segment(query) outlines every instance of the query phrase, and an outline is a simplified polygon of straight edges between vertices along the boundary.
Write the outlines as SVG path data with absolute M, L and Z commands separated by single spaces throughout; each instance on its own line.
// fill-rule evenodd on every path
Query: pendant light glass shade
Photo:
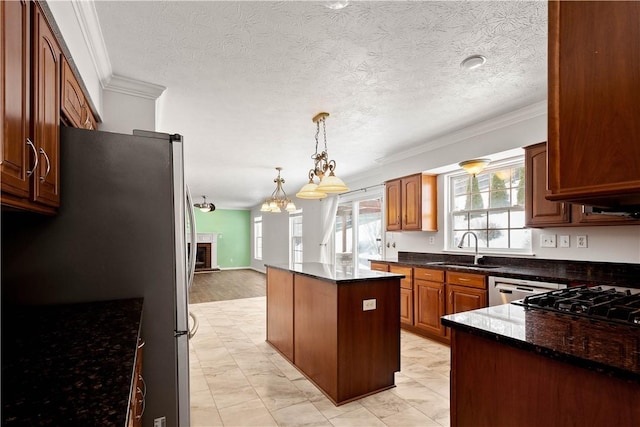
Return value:
M 340 178 L 336 177 L 332 172 L 328 175 L 322 177 L 321 181 L 317 188 L 317 191 L 325 193 L 342 193 L 348 191 L 349 189 L 343 182 Z
M 330 114 L 322 111 L 311 119 L 316 123 L 315 146 L 315 152 L 312 156 L 314 163 L 314 167 L 309 172 L 309 181 L 296 195 L 296 197 L 306 199 L 321 199 L 327 197 L 327 193 L 342 193 L 349 190 L 342 180 L 335 176 L 336 161 L 329 159 L 326 138 L 326 127 L 325 120 Z M 318 154 L 318 149 L 320 126 L 322 122 L 324 138 L 324 151 Z M 319 184 L 315 184 L 314 179 L 316 176 L 319 180 Z
M 311 181 L 303 186 L 301 190 L 295 196 L 302 199 L 321 199 L 327 197 L 327 193 L 321 192 L 317 190 L 318 185 Z

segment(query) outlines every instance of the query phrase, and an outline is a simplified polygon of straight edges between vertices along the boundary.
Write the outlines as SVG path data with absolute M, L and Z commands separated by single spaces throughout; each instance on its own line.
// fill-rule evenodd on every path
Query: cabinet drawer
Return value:
M 486 282 L 486 278 L 484 275 L 465 273 L 459 272 L 447 271 L 447 283 L 483 289 L 487 288 Z
M 389 265 L 387 264 L 372 262 L 371 261 L 370 266 L 371 270 L 387 272 L 389 271 Z
M 415 279 L 427 280 L 434 282 L 444 282 L 444 270 L 439 270 L 419 268 L 414 268 Z
M 393 273 L 405 275 L 405 278 L 401 279 L 401 288 L 408 289 L 413 289 L 413 268 L 409 267 L 404 267 L 393 265 L 391 265 L 389 271 Z

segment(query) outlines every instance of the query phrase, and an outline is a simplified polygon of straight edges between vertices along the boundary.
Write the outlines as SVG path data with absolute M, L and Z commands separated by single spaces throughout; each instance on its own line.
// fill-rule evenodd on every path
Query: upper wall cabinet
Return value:
M 2 111 L 0 115 L 2 154 L 2 205 L 44 213 L 54 213 L 59 204 L 59 156 L 60 64 L 61 50 L 38 4 L 26 1 L 0 3 L 2 36 Z
M 414 174 L 409 176 L 385 182 L 386 194 L 385 198 L 386 208 L 386 231 L 412 230 L 437 231 L 437 175 Z
M 527 227 L 536 228 L 574 226 L 617 225 L 640 225 L 640 220 L 626 216 L 610 215 L 592 212 L 590 208 L 584 205 L 550 201 L 545 198 L 548 193 L 546 181 L 547 175 L 547 144 L 543 142 L 525 148 L 526 197 L 525 210 L 525 222 Z
M 0 72 L 1 83 L 0 92 L 0 141 L 2 147 L 0 163 L 1 189 L 3 194 L 14 196 L 21 199 L 29 198 L 30 154 L 33 146 L 30 137 L 30 66 L 31 60 L 30 47 L 31 33 L 30 4 L 26 1 L 1 1 L 0 6 L 0 41 L 1 45 Z
M 67 60 L 63 56 L 62 61 L 62 94 L 61 111 L 63 115 L 63 120 L 66 120 L 69 125 L 73 127 L 93 130 L 96 129 L 96 121 L 82 90 L 80 85 L 73 72 Z
M 91 129 L 96 129 L 96 120 L 82 91 L 38 2 L 22 1 L 0 1 L 0 78 L 2 85 L 0 91 L 0 154 L 1 202 L 3 207 L 26 210 L 54 215 L 60 203 L 59 133 L 61 120 L 66 125 Z
M 640 206 L 640 72 L 640 1 L 549 1 L 549 122 L 548 132 L 549 200 L 578 202 L 584 204 L 611 208 Z
M 61 56 L 61 50 L 55 37 L 39 5 L 34 2 L 33 27 L 33 87 L 33 98 L 32 102 L 33 114 L 33 140 L 37 152 L 38 160 L 35 175 L 32 179 L 32 201 L 57 208 L 60 204 L 59 149 L 60 97 L 61 68 L 60 64 Z

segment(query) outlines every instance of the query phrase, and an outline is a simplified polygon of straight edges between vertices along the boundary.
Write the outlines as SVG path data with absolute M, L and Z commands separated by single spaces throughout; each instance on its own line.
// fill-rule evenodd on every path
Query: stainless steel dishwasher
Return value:
M 489 298 L 489 305 L 492 306 L 504 304 L 521 299 L 529 295 L 537 294 L 559 289 L 567 288 L 566 284 L 553 283 L 540 281 L 491 276 L 490 275 L 488 284 L 489 290 L 488 294 Z

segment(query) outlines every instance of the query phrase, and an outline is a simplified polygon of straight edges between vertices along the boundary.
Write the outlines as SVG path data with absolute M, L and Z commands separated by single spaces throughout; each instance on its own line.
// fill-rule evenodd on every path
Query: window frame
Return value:
M 263 219 L 262 214 L 253 218 L 254 245 L 254 251 L 253 255 L 255 260 L 262 260 L 263 252 Z M 259 233 L 258 230 L 258 225 L 259 227 Z
M 473 251 L 475 245 L 470 236 L 466 237 L 466 242 L 463 248 L 458 248 L 456 243 L 456 230 L 454 224 L 454 215 L 462 213 L 486 213 L 487 223 L 484 229 L 488 234 L 491 230 L 489 219 L 492 213 L 508 213 L 508 227 L 499 230 L 508 230 L 510 239 L 512 231 L 523 230 L 528 234 L 528 246 L 521 248 L 504 247 L 498 248 L 485 247 L 479 246 L 477 252 L 487 254 L 509 254 L 532 255 L 532 240 L 533 236 L 531 230 L 524 222 L 524 213 L 526 209 L 526 196 L 522 200 L 522 206 L 510 204 L 507 206 L 490 208 L 455 210 L 455 200 L 453 184 L 455 179 L 468 174 L 466 171 L 458 170 L 445 175 L 444 179 L 445 207 L 445 238 L 444 251 L 469 254 L 469 248 Z M 524 179 L 525 160 L 524 155 L 514 157 L 494 162 L 477 176 L 487 176 L 491 180 L 491 173 L 506 168 L 522 168 L 522 179 Z M 522 212 L 522 227 L 511 227 L 511 212 Z M 491 193 L 491 182 L 488 189 L 479 193 Z M 510 186 L 509 190 L 513 192 L 516 187 Z M 475 229 L 467 228 L 466 230 L 476 231 Z M 523 191 L 527 184 L 525 180 Z
M 288 218 L 289 222 L 289 263 L 290 267 L 301 266 L 304 261 L 304 232 L 303 227 L 304 220 L 302 208 L 290 213 Z M 300 235 L 296 237 L 294 228 L 298 219 L 299 221 Z M 294 239 L 300 238 L 300 250 L 296 250 Z M 300 261 L 296 263 L 296 253 L 300 253 Z

